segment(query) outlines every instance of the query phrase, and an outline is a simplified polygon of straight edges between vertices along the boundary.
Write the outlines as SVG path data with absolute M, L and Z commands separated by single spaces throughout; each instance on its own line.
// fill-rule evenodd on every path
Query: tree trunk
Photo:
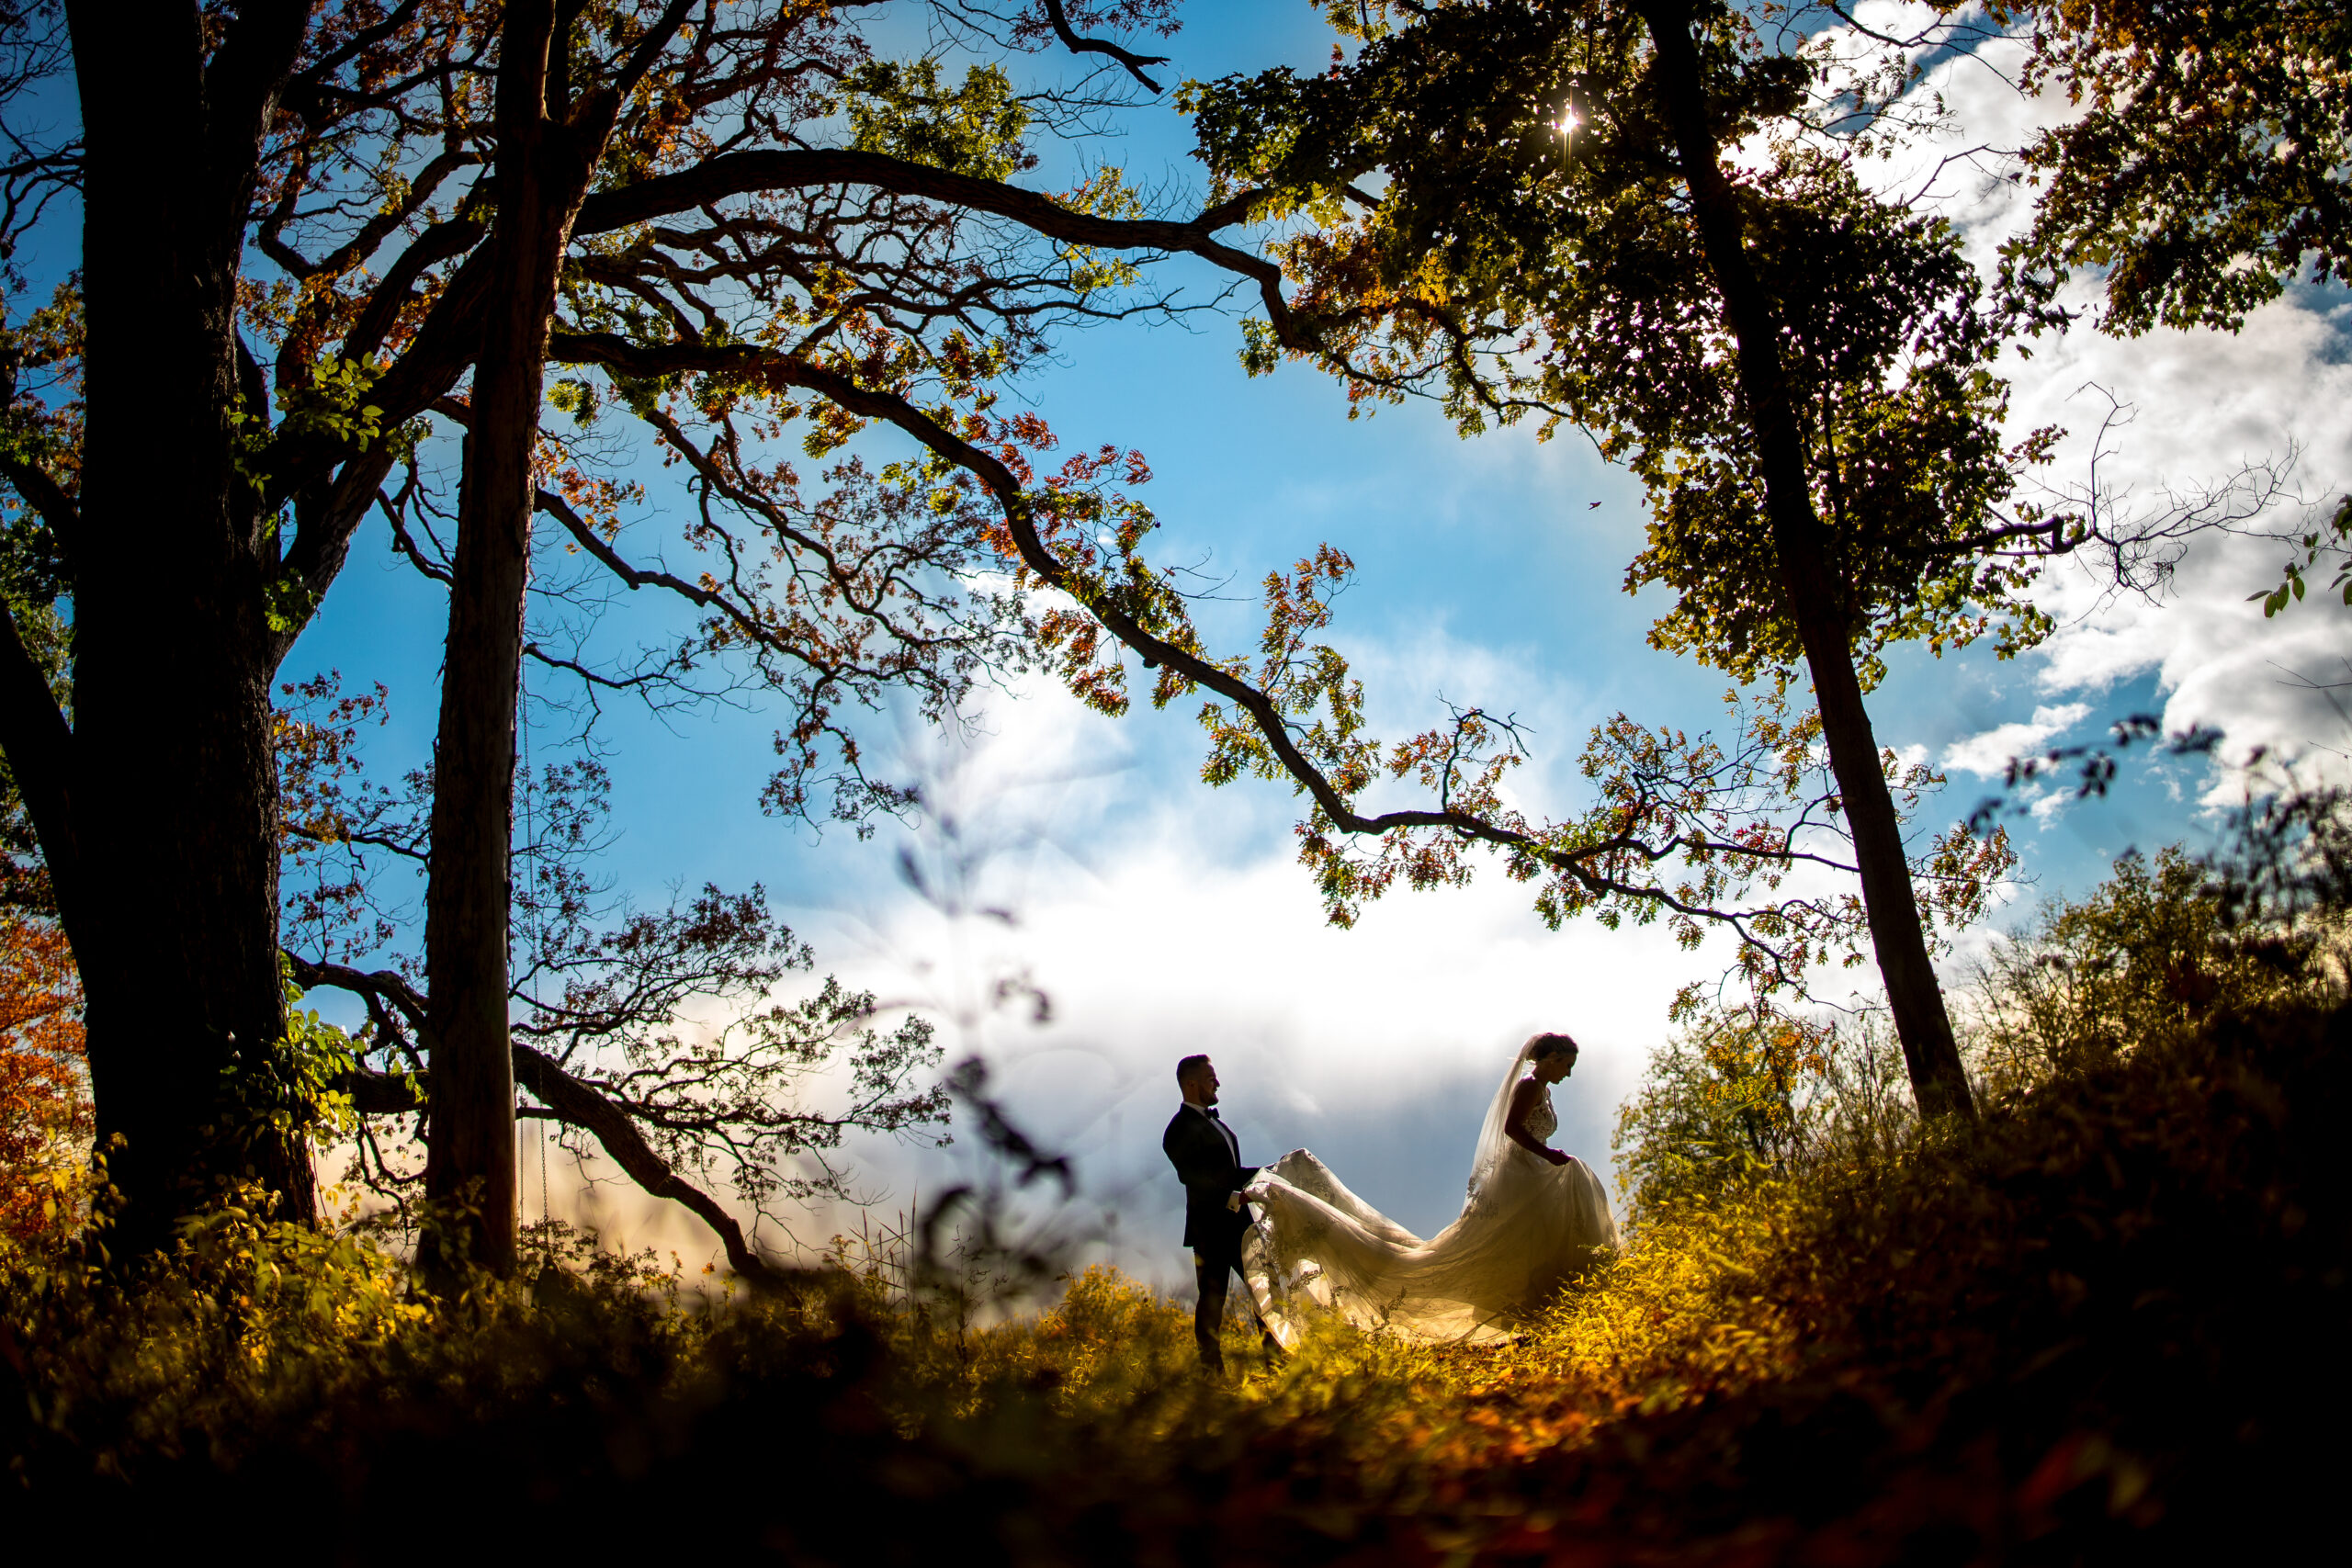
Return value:
M 509 1029 L 509 936 L 514 738 L 535 487 L 532 465 L 556 278 L 589 173 L 566 126 L 548 119 L 547 99 L 553 6 L 541 0 L 508 5 L 499 67 L 492 288 L 472 389 L 436 747 L 425 944 L 433 1077 L 426 1177 L 428 1195 L 464 1220 L 466 1255 L 494 1272 L 511 1272 L 516 1260 L 514 1087 Z
M 51 716 L 56 755 L 35 764 L 63 783 L 36 817 L 83 981 L 96 1129 L 121 1205 L 107 1247 L 120 1260 L 164 1246 L 178 1215 L 223 1180 L 248 1176 L 266 1187 L 280 1218 L 311 1220 L 316 1190 L 299 1109 L 278 1103 L 274 1066 L 286 1029 L 277 951 L 277 825 L 264 558 L 274 560 L 251 487 L 234 463 L 239 375 L 234 302 L 245 208 L 262 120 L 300 33 L 254 38 L 213 92 L 195 6 L 126 22 L 112 7 L 69 7 L 87 147 L 84 183 L 86 431 L 78 524 L 67 547 L 75 566 L 73 733 Z M 289 1109 L 292 1125 L 271 1126 L 255 1114 Z M 10 728 L 10 753 L 39 744 Z
M 1757 445 L 1782 592 L 1804 650 L 1855 850 L 1876 955 L 1917 1103 L 1925 1115 L 1973 1114 L 1970 1090 L 1929 955 L 1895 809 L 1855 670 L 1847 593 L 1833 563 L 1828 535 L 1811 502 L 1802 430 L 1788 392 L 1781 357 L 1779 314 L 1748 266 L 1739 200 L 1721 169 L 1717 143 L 1707 116 L 1704 77 L 1684 5 L 1669 0 L 1644 11 L 1657 49 L 1654 69 L 1692 199 L 1701 237 L 1737 345 L 1739 379 Z

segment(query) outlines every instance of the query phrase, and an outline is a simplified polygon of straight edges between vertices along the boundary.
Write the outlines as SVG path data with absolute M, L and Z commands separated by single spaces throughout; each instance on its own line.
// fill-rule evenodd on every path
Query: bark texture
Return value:
M 544 114 L 552 5 L 523 3 L 508 7 L 498 82 L 499 161 L 493 183 L 497 214 L 490 237 L 492 276 L 469 411 L 436 744 L 425 942 L 435 1093 L 428 1130 L 427 1197 L 473 1212 L 463 1231 L 473 1261 L 500 1273 L 514 1269 L 516 1247 L 514 1090 L 508 1024 L 510 879 L 515 728 L 535 487 L 530 470 L 557 270 L 577 199 L 565 203 L 556 168 L 563 140 Z
M 1745 225 L 1707 112 L 1704 75 L 1684 6 L 1670 0 L 1644 12 L 1655 41 L 1657 79 L 1692 200 L 1702 240 L 1738 348 L 1738 377 L 1756 438 L 1783 599 L 1798 628 L 1855 850 L 1873 945 L 1917 1103 L 1926 1115 L 1972 1115 L 1973 1100 L 1926 941 L 1900 828 L 1856 671 L 1847 592 L 1833 561 L 1830 536 L 1811 502 L 1803 431 L 1784 378 L 1779 314 L 1747 260 Z
M 621 99 L 682 23 L 688 6 L 674 3 L 639 44 L 622 77 L 571 100 L 564 43 L 551 0 L 517 0 L 505 8 L 497 85 L 495 215 L 488 243 L 488 278 L 470 403 L 436 746 L 425 940 L 435 1089 L 428 1131 L 427 1197 L 479 1218 L 460 1227 L 472 1261 L 503 1274 L 516 1264 L 514 1081 L 508 1012 L 514 768 L 535 484 L 533 463 L 556 288 L 565 250 Z
M 315 1188 L 302 1132 L 259 1125 L 286 1021 L 278 965 L 277 810 L 269 687 L 276 662 L 266 593 L 276 554 L 253 486 L 236 465 L 241 353 L 233 313 L 243 220 L 263 129 L 302 35 L 303 7 L 249 6 L 208 70 L 197 7 L 161 7 L 130 23 L 117 7 L 68 6 L 85 129 L 84 290 L 87 318 L 85 473 L 67 547 L 75 570 L 73 728 L 28 686 L 22 648 L 10 638 L 5 741 L 27 792 L 86 990 L 88 1044 L 98 1136 L 122 1204 L 108 1247 L 126 1258 L 160 1247 L 188 1203 L 224 1179 L 250 1174 L 271 1190 L 280 1217 L 311 1219 Z

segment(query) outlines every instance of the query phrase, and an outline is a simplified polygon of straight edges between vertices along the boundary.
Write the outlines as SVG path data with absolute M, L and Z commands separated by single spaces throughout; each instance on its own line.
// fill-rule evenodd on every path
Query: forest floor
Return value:
M 6 1540 L 170 1548 L 209 1536 L 315 1561 L 388 1562 L 496 1551 L 746 1553 L 808 1563 L 1915 1562 L 2152 1561 L 2204 1549 L 2257 1561 L 2327 1517 L 2346 1447 L 2348 1208 L 2342 1130 L 2352 1123 L 2352 1009 L 2219 1018 L 2191 1038 L 2050 1082 L 1972 1130 L 1916 1142 L 1902 1159 L 1758 1181 L 1640 1225 L 1625 1255 L 1506 1347 L 1442 1351 L 1334 1328 L 1269 1367 L 1236 1327 L 1229 1384 L 1198 1375 L 1185 1309 L 1101 1269 L 1072 1280 L 1053 1309 L 988 1328 L 956 1328 L 846 1269 L 795 1295 L 700 1310 L 616 1262 L 442 1303 L 420 1299 L 395 1261 L 356 1242 L 262 1226 L 232 1209 L 194 1230 L 178 1266 L 128 1297 L 59 1269 L 11 1277 L 0 1413 Z

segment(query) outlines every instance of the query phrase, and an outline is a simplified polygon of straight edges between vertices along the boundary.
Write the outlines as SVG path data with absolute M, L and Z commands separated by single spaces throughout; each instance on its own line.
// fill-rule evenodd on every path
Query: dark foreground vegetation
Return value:
M 2021 0 L 1912 17 L 1876 63 L 1815 48 L 1844 6 L 1698 0 L 1329 0 L 1330 72 L 1264 69 L 1178 87 L 1207 183 L 1136 186 L 1092 149 L 1180 80 L 1177 0 L 215 1 L 160 7 L 0 0 L 0 1537 L 17 1559 L 210 1547 L 314 1560 L 682 1551 L 834 1562 L 1887 1561 L 2267 1559 L 2329 1504 L 2343 1391 L 2346 830 L 2333 799 L 2252 811 L 2233 870 L 2159 856 L 1990 955 L 1974 1012 L 1949 1010 L 1932 961 L 2013 863 L 1999 833 L 1907 834 L 1929 770 L 1890 768 L 1864 701 L 1895 644 L 2031 649 L 2053 626 L 2031 586 L 2046 561 L 2092 562 L 2115 592 L 2159 592 L 2205 534 L 2267 530 L 2285 474 L 2268 463 L 2137 518 L 2051 474 L 2056 433 L 2011 431 L 2007 368 L 2095 285 L 2101 330 L 2238 329 L 2267 300 L 2340 286 L 2352 257 L 2342 0 L 2215 7 Z M 1197 1377 L 1181 1308 L 1104 1271 L 1077 1276 L 1046 1312 L 976 1316 L 918 1254 L 771 1267 L 707 1181 L 749 1205 L 843 1190 L 826 1156 L 848 1132 L 921 1133 L 945 1114 L 929 1021 L 882 1031 L 871 996 L 776 994 L 812 958 L 751 889 L 707 888 L 660 912 L 597 903 L 605 773 L 583 730 L 549 759 L 546 719 L 634 697 L 660 713 L 752 702 L 777 725 L 765 810 L 865 825 L 924 805 L 915 781 L 868 774 L 867 710 L 957 725 L 979 694 L 1035 671 L 1101 713 L 1200 701 L 1210 784 L 1258 776 L 1303 792 L 1300 846 L 1337 924 L 1389 887 L 1459 885 L 1481 848 L 1532 889 L 1539 916 L 1737 929 L 1752 1004 L 1690 1015 L 1623 1116 L 1630 1246 L 1500 1348 L 1433 1349 L 1337 1329 L 1230 1386 Z M 1066 452 L 1018 386 L 1093 321 L 1182 321 L 1232 285 L 1246 366 L 1332 375 L 1357 408 L 1428 396 L 1459 429 L 1572 423 L 1643 484 L 1650 532 L 1625 581 L 1672 590 L 1650 637 L 1767 697 L 1724 743 L 1617 716 L 1584 753 L 1590 805 L 1524 818 L 1503 783 L 1525 758 L 1513 722 L 1472 706 L 1384 745 L 1328 628 L 1353 564 L 1337 540 L 1266 578 L 1259 658 L 1206 639 L 1138 493 L 1150 466 L 1125 441 Z M 1863 162 L 1946 129 L 1921 74 L 1983 41 L 1985 17 L 2030 46 L 2021 85 L 2079 107 L 2020 152 L 2035 215 L 1987 277 L 1937 209 L 1881 192 Z M 391 785 L 359 772 L 390 692 L 286 664 L 354 560 L 388 547 L 447 608 L 433 764 Z M 585 1237 L 517 1252 L 517 1090 L 527 1111 L 718 1230 L 742 1292 L 714 1300 Z M 1876 1032 L 1772 1010 L 1867 935 L 1887 1005 Z M 2352 502 L 2268 536 L 2290 550 L 2268 615 L 2352 556 Z M 317 1156 L 331 1149 L 394 1223 L 321 1215 Z M 288 1008 L 302 988 L 341 989 L 369 1021 L 353 1034 Z M 1860 897 L 1817 898 L 1781 880 L 1837 864 Z M 857 1087 L 846 1108 L 798 1098 L 823 1063 Z M 1423 799 L 1374 811 L 1383 773 Z
M 662 1271 L 576 1246 L 526 1283 L 431 1299 L 387 1253 L 227 1209 L 188 1225 L 172 1263 L 128 1291 L 33 1248 L 12 1253 L 6 1288 L 6 1529 L 119 1548 L 260 1537 L 315 1560 L 413 1560 L 426 1508 L 482 1551 L 711 1551 L 814 1562 L 1790 1562 L 2153 1561 L 2197 1548 L 2258 1562 L 2320 1518 L 2346 1445 L 2332 1431 L 2346 1401 L 2347 1031 L 2332 912 L 2252 919 L 2246 893 L 2174 855 L 2122 863 L 2114 880 L 1989 962 L 1975 1040 L 1989 1114 L 1973 1129 L 1923 1133 L 1871 1096 L 1871 1051 L 1785 1021 L 1724 1019 L 1662 1053 L 1624 1122 L 1635 1224 L 1627 1253 L 1504 1348 L 1430 1349 L 1336 1329 L 1271 1368 L 1233 1331 L 1238 1386 L 1198 1379 L 1182 1309 L 1103 1269 L 1073 1278 L 1052 1310 L 985 1327 L 852 1252 L 792 1287 L 707 1308 Z

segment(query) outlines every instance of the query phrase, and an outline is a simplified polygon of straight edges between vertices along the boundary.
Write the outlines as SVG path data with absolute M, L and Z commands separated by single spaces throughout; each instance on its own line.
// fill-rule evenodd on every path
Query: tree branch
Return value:
M 364 1116 L 388 1116 L 414 1112 L 425 1109 L 419 1081 L 413 1075 L 395 1074 L 363 1068 L 344 1075 L 336 1086 L 351 1099 L 353 1109 Z
M 553 1059 L 531 1046 L 518 1043 L 513 1046 L 514 1079 L 561 1121 L 594 1134 L 607 1154 L 648 1193 L 677 1201 L 701 1218 L 718 1236 L 732 1269 L 752 1285 L 771 1289 L 788 1284 L 791 1275 L 770 1265 L 751 1248 L 737 1220 L 712 1198 L 678 1174 L 645 1140 L 628 1113 L 588 1085 L 566 1073 Z
M 1161 91 L 1160 85 L 1144 71 L 1145 66 L 1169 63 L 1169 57 L 1138 55 L 1113 43 L 1082 38 L 1074 31 L 1066 17 L 1063 0 L 1043 0 L 1046 17 L 1057 39 L 1073 53 L 1099 53 L 1113 59 L 1147 89 L 1156 94 Z
M 321 97 L 336 73 L 345 63 L 398 34 L 421 7 L 422 0 L 404 0 L 373 26 L 356 30 L 337 48 L 314 61 L 306 72 L 290 78 L 281 93 L 280 101 L 287 108 L 308 118 L 318 118 L 325 111 Z
M 615 101 L 624 98 L 637 88 L 681 28 L 694 6 L 695 0 L 674 0 L 647 30 L 605 92 Z M 582 117 L 582 123 L 599 117 L 594 110 Z
M 452 574 L 446 566 L 436 563 L 425 557 L 408 532 L 405 521 L 390 499 L 383 495 L 379 488 L 376 501 L 387 518 L 393 537 L 396 553 L 405 556 L 423 575 L 446 586 L 452 585 Z
M 847 150 L 750 151 L 721 155 L 687 169 L 594 195 L 584 201 L 573 229 L 576 236 L 608 231 L 755 192 L 842 185 L 861 185 L 1012 220 L 1043 236 L 1073 243 L 1117 250 L 1160 249 L 1193 254 L 1254 280 L 1279 331 L 1290 321 L 1277 265 L 1213 239 L 1216 231 L 1244 220 L 1261 194 L 1245 191 L 1189 220 L 1106 219 L 1065 209 L 1043 194 L 879 153 Z
M 81 537 L 78 505 L 45 468 L 11 452 L 0 451 L 0 472 L 51 527 L 70 562 L 74 562 Z M 0 356 L 0 410 L 17 402 L 19 364 L 14 352 Z
M 405 977 L 391 970 L 364 971 L 346 965 L 307 959 L 299 953 L 284 953 L 296 982 L 306 989 L 325 986 L 360 996 L 382 999 L 400 1011 L 413 1028 L 422 1032 L 426 1015 L 425 999 Z
M 1187 221 L 1103 219 L 1063 208 L 1042 194 L 881 154 L 846 150 L 791 150 L 722 154 L 693 168 L 589 196 L 572 227 L 575 237 L 605 232 L 759 191 L 854 184 L 938 201 L 1019 222 L 1045 238 L 1114 250 L 1165 250 L 1194 254 L 1256 283 L 1262 305 L 1280 342 L 1294 348 L 1311 348 L 1282 294 L 1282 274 L 1276 264 L 1214 239 L 1216 231 L 1246 220 L 1261 193 L 1242 192 Z M 465 371 L 478 348 L 481 312 L 492 280 L 490 252 L 477 247 L 439 296 L 405 350 L 371 389 L 387 429 L 404 423 L 442 397 Z M 487 225 L 455 219 L 426 231 L 395 264 L 346 338 L 346 355 L 369 353 L 391 327 L 408 290 L 391 285 L 477 243 Z M 264 508 L 274 509 L 349 453 L 342 443 L 316 440 L 290 452 L 268 454 L 271 479 Z
M 373 290 L 345 336 L 341 352 L 344 357 L 364 359 L 371 356 L 395 323 L 414 286 L 428 268 L 472 250 L 488 233 L 488 222 L 477 215 L 467 215 L 432 225 L 402 250 Z
M 702 608 L 719 611 L 750 635 L 757 637 L 763 631 L 719 594 L 665 571 L 641 570 L 630 565 L 560 495 L 543 488 L 535 492 L 536 508 L 558 520 L 582 548 L 634 591 L 648 584 L 666 588 Z M 560 345 L 551 347 L 550 359 L 560 359 Z
M 345 829 L 331 835 L 296 824 L 288 824 L 284 830 L 295 837 L 323 846 L 344 843 L 356 844 L 382 850 L 421 863 L 427 859 L 424 852 L 389 835 Z
M 617 1165 L 649 1194 L 676 1201 L 703 1220 L 718 1235 L 732 1269 L 755 1287 L 771 1290 L 791 1284 L 793 1275 L 766 1262 L 750 1246 L 738 1221 L 721 1204 L 681 1175 L 648 1144 L 627 1111 L 535 1047 L 517 1042 L 512 1047 L 515 1082 L 539 1100 L 556 1120 L 591 1133 Z M 364 972 L 345 965 L 316 962 L 288 953 L 296 982 L 307 987 L 325 986 L 390 1001 L 421 1032 L 427 1011 L 427 1000 L 403 977 L 390 971 Z M 395 1114 L 424 1110 L 429 1102 L 429 1085 L 424 1078 L 365 1071 L 348 1076 L 345 1083 L 356 1109 L 370 1114 Z
M 309 0 L 262 0 L 239 6 L 203 77 L 214 172 L 230 187 L 242 192 L 256 165 L 270 117 L 300 56 L 312 6 Z
M 307 602 L 300 614 L 288 617 L 285 628 L 274 635 L 273 669 L 307 627 L 346 560 L 352 542 L 396 457 L 390 442 L 379 442 L 374 450 L 356 456 L 345 463 L 325 497 L 298 510 L 299 523 L 294 540 L 283 559 L 280 570 L 300 578 Z
M 1076 599 L 1122 643 L 1140 655 L 1147 667 L 1167 666 L 1191 682 L 1220 694 L 1246 712 L 1287 773 L 1341 832 L 1372 837 L 1401 829 L 1438 827 L 1494 846 L 1525 852 L 1595 893 L 1636 897 L 1684 916 L 1728 923 L 1750 942 L 1742 914 L 1689 903 L 1667 888 L 1623 883 L 1590 870 L 1589 856 L 1637 846 L 1656 859 L 1669 852 L 1616 838 L 1576 854 L 1552 849 L 1535 836 L 1458 809 L 1402 809 L 1366 818 L 1300 748 L 1272 696 L 1208 660 L 1152 633 L 1124 610 L 1088 592 L 1045 543 L 1020 480 L 999 457 L 965 440 L 901 397 L 860 387 L 847 376 L 745 345 L 671 344 L 644 349 L 612 333 L 566 334 L 560 340 L 564 356 L 647 378 L 684 370 L 752 371 L 820 394 L 848 412 L 892 424 L 980 479 L 998 500 L 1022 562 L 1046 584 Z
M 71 558 L 79 541 L 79 513 L 75 502 L 44 468 L 11 455 L 0 455 L 0 472 L 51 527 Z
M 74 929 L 74 913 L 83 896 L 76 819 L 71 789 L 73 737 L 43 673 L 24 645 L 12 613 L 0 606 L 0 745 L 32 819 L 45 863 L 71 931 Z

